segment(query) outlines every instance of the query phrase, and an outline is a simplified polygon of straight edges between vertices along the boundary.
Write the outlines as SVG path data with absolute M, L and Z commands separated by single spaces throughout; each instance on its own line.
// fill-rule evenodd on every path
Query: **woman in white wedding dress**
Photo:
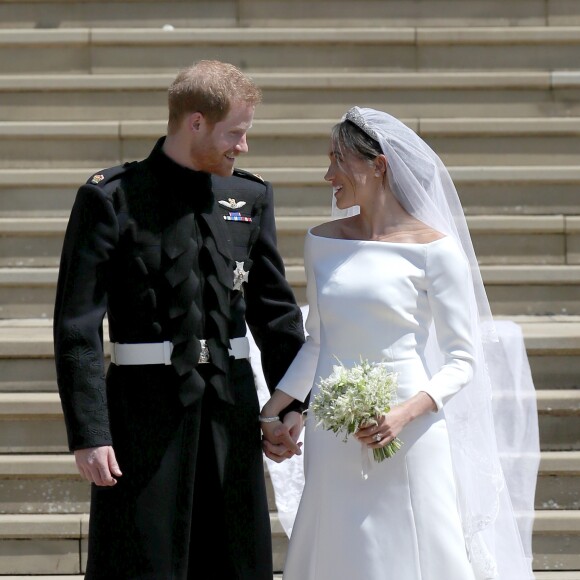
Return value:
M 260 414 L 264 430 L 276 431 L 278 412 L 293 400 L 317 395 L 317 379 L 329 376 L 338 359 L 347 367 L 364 360 L 383 362 L 398 375 L 397 406 L 344 443 L 341 437 L 317 427 L 313 416 L 307 419 L 304 441 L 305 486 L 292 532 L 284 573 L 285 580 L 478 580 L 482 579 L 525 580 L 533 578 L 505 489 L 494 439 L 489 380 L 485 368 L 484 345 L 495 342 L 488 305 L 455 188 L 441 161 L 415 133 L 385 112 L 353 107 L 333 130 L 326 178 L 332 185 L 337 209 L 359 206 L 360 214 L 323 224 L 307 232 L 305 250 L 309 312 L 306 324 L 308 340 Z M 366 479 L 360 475 L 363 456 L 397 437 L 404 443 L 400 451 L 381 463 L 372 462 Z

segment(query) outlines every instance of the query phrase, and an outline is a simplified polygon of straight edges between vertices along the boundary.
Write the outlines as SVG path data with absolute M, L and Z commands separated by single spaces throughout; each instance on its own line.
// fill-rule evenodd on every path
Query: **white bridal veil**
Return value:
M 389 114 L 371 109 L 354 107 L 341 119 L 352 122 L 379 143 L 388 163 L 387 175 L 391 189 L 406 211 L 427 225 L 455 239 L 462 249 L 470 265 L 473 292 L 469 295 L 472 333 L 476 351 L 475 373 L 472 381 L 450 400 L 445 407 L 466 546 L 476 574 L 481 579 L 521 580 L 532 579 L 531 526 L 536 479 L 539 462 L 539 446 L 535 394 L 521 334 L 513 323 L 494 322 L 460 200 L 448 171 L 436 153 L 412 130 Z M 433 370 L 438 366 L 435 330 L 432 326 L 429 341 L 430 365 Z M 521 510 L 519 521 L 514 506 Z
M 536 398 L 520 327 L 512 322 L 493 320 L 462 206 L 449 173 L 435 152 L 413 131 L 391 115 L 373 109 L 352 107 L 342 119 L 352 122 L 379 143 L 388 163 L 387 175 L 391 189 L 406 211 L 427 225 L 456 239 L 471 267 L 472 290 L 470 294 L 471 328 L 477 354 L 473 380 L 451 399 L 445 407 L 466 547 L 478 580 L 533 580 L 531 539 L 536 481 L 539 464 L 539 443 Z M 290 534 L 301 483 L 301 458 L 270 466 L 277 501 L 281 502 L 284 529 Z M 439 365 L 435 331 L 433 326 L 429 340 L 428 361 L 431 371 Z M 333 210 L 334 217 L 341 214 Z

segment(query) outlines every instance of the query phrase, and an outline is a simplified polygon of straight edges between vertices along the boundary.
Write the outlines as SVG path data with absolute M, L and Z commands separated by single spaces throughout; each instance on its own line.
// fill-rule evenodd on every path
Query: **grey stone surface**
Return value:
M 534 545 L 537 580 L 580 580 L 579 458 L 580 299 L 577 290 L 580 279 L 580 76 L 576 70 L 580 28 L 580 9 L 576 0 L 319 0 L 237 0 L 156 2 L 152 0 L 56 1 L 0 0 L 0 433 L 0 577 L 79 578 L 86 563 L 88 486 L 78 477 L 66 444 L 56 389 L 50 327 L 58 256 L 66 221 L 77 186 L 102 167 L 145 156 L 155 138 L 164 131 L 166 89 L 177 67 L 208 53 L 237 63 L 254 75 L 264 92 L 244 165 L 275 183 L 281 248 L 299 299 L 303 303 L 302 242 L 306 228 L 326 219 L 331 191 L 324 181 L 328 128 L 355 102 L 386 109 L 402 118 L 434 147 L 449 166 L 467 214 L 495 316 L 517 319 L 523 329 L 536 389 L 543 454 L 537 488 Z M 277 519 L 274 493 L 267 477 L 276 570 L 282 571 L 288 541 Z M 160 29 L 165 24 L 175 24 L 173 33 Z

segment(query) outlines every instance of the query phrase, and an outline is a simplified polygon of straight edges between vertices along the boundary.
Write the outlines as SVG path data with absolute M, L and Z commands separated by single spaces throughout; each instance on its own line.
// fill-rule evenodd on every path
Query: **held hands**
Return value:
M 84 479 L 99 486 L 114 486 L 117 482 L 116 477 L 120 477 L 122 474 L 117 462 L 113 448 L 110 446 L 102 446 L 90 448 L 75 450 L 74 454 L 77 467 L 80 474 Z
M 291 411 L 285 415 L 283 421 L 267 422 L 268 423 L 261 422 L 261 426 L 263 434 L 262 444 L 265 455 L 270 459 L 278 463 L 295 455 L 301 455 L 301 449 L 302 443 L 297 442 L 303 426 L 303 416 L 300 412 Z

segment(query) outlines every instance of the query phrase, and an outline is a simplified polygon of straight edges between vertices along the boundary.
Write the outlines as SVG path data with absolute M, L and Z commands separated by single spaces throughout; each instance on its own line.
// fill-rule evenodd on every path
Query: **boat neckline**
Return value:
M 311 237 L 319 239 L 339 241 L 366 243 L 383 244 L 396 245 L 419 246 L 426 246 L 440 242 L 444 240 L 448 239 L 449 236 L 444 236 L 435 240 L 428 242 L 399 242 L 376 240 L 366 240 L 350 238 L 337 238 L 317 235 L 312 232 L 312 228 L 308 228 L 307 232 Z

